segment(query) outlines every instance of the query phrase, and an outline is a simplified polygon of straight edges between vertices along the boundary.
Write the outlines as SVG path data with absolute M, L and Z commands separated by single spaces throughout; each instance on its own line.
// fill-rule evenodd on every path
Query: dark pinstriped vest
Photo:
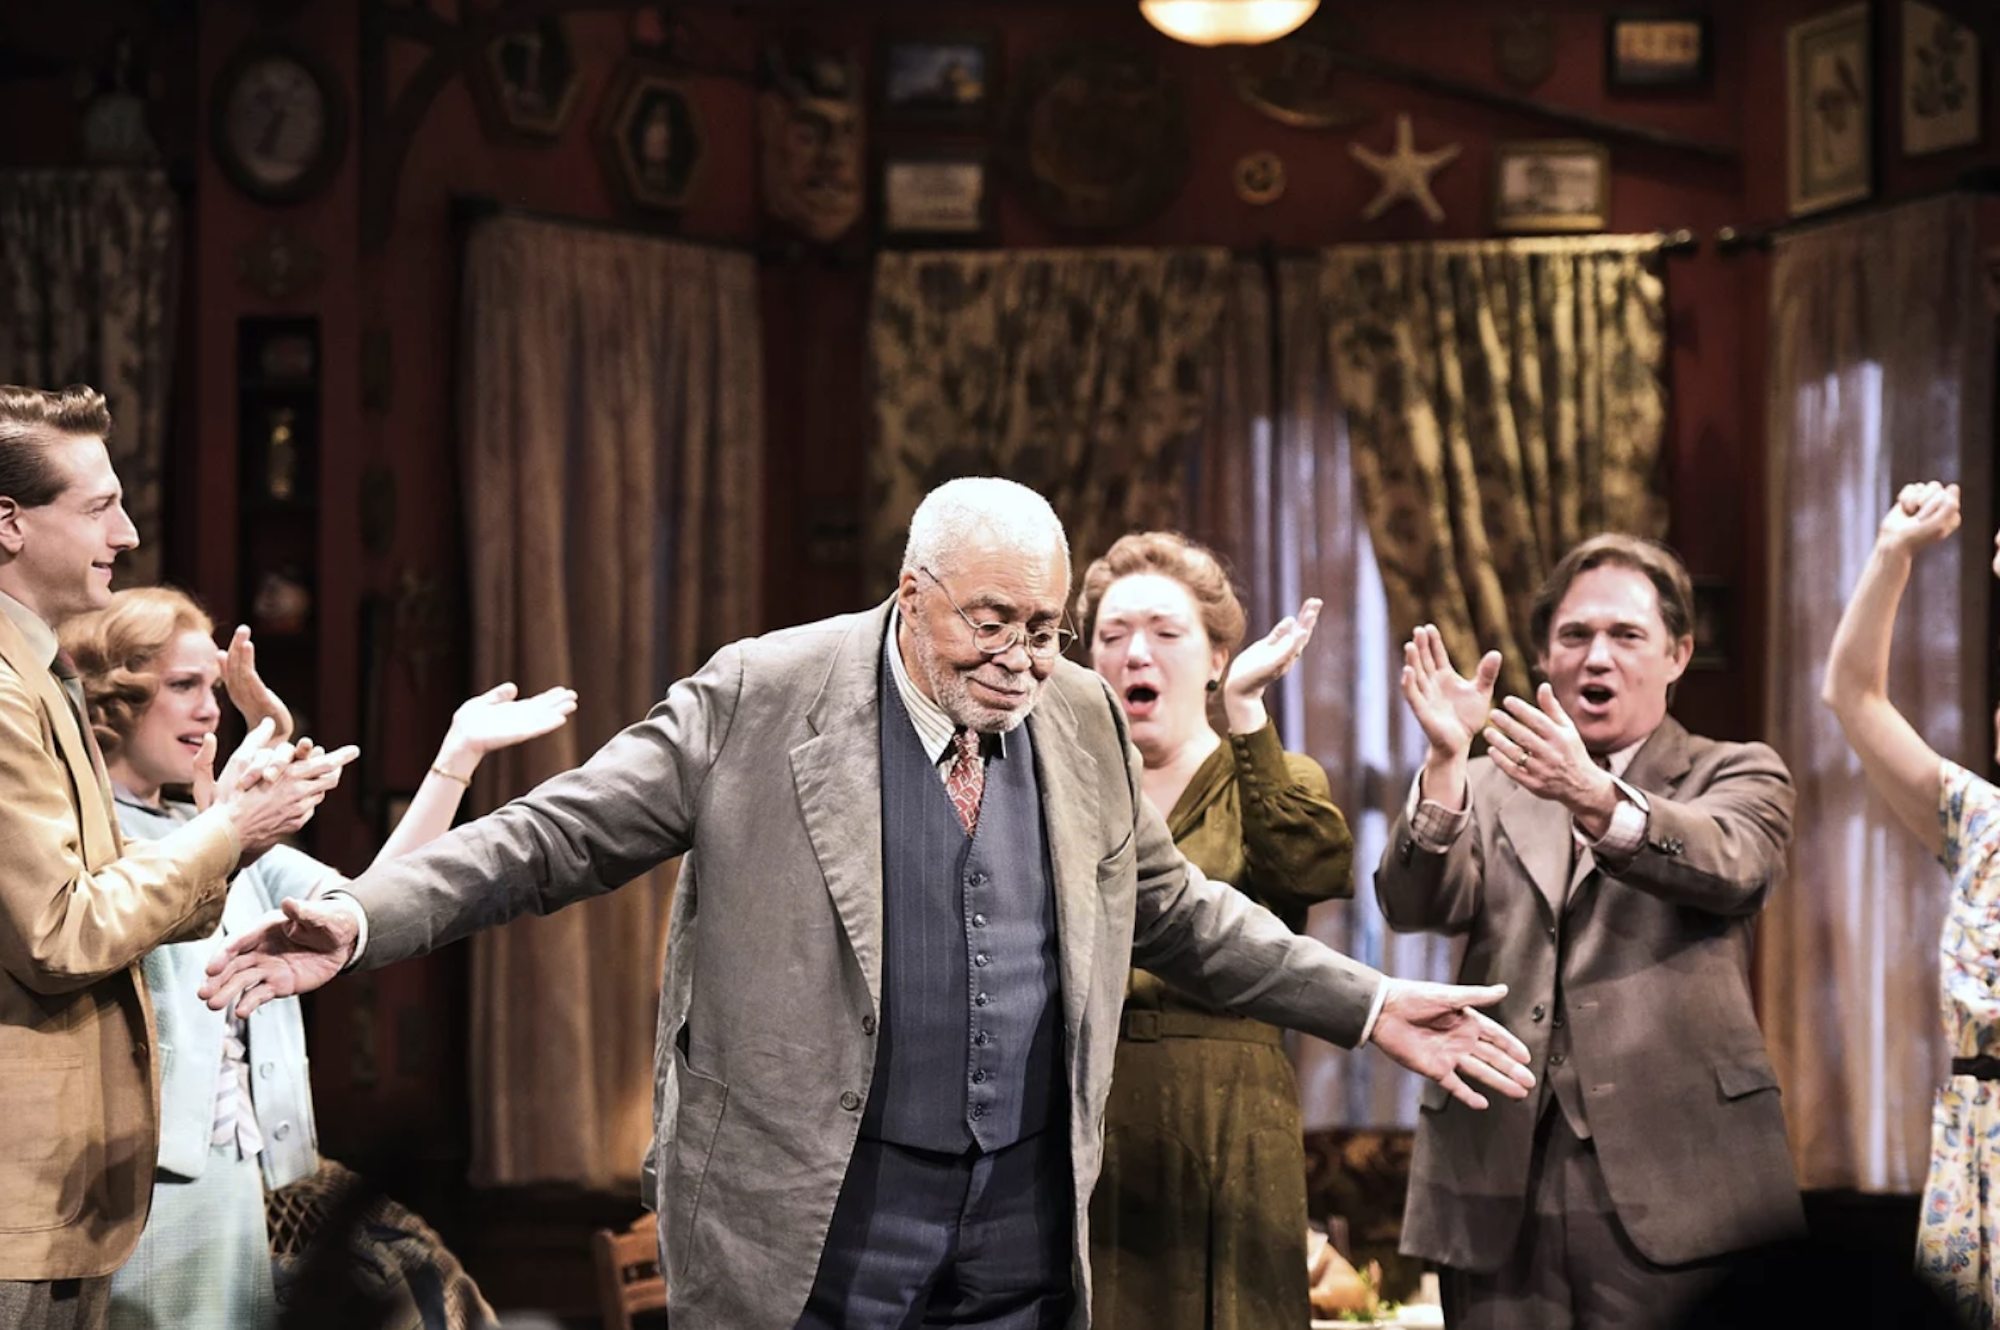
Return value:
M 881 1019 L 873 1084 L 861 1127 L 862 1135 L 909 1147 L 949 1153 L 999 1149 L 1042 1131 L 1058 1118 L 1064 1101 L 1057 942 L 1053 887 L 1030 737 L 1025 724 L 1007 736 L 1004 755 L 989 755 L 976 836 L 967 837 L 886 667 L 882 672 L 881 731 L 884 940 Z

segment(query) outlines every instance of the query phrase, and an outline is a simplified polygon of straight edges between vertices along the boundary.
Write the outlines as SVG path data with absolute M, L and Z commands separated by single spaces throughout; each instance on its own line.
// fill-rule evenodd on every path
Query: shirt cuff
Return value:
M 1380 982 L 1356 1048 L 1365 1046 L 1370 1042 L 1375 1027 L 1386 1000 L 1392 980 L 1385 974 Z
M 326 892 L 320 899 L 323 903 L 348 911 L 357 923 L 357 935 L 352 956 L 342 972 L 356 968 L 360 963 L 365 952 L 369 938 L 369 928 L 367 916 L 359 901 L 346 891 L 332 890 Z
M 1421 773 L 1412 782 L 1405 808 L 1405 816 L 1414 841 L 1427 852 L 1444 854 L 1463 831 L 1470 818 L 1469 800 L 1466 808 L 1453 810 L 1440 803 L 1421 798 Z
M 1603 837 L 1593 842 L 1586 841 L 1595 856 L 1616 861 L 1632 858 L 1643 846 L 1649 821 L 1649 806 L 1643 793 L 1620 779 L 1613 777 L 1621 795 Z

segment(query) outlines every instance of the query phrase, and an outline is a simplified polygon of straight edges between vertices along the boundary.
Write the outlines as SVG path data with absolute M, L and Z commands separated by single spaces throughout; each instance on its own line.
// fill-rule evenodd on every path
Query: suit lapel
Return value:
M 838 651 L 807 717 L 815 736 L 794 747 L 789 755 L 802 817 L 831 898 L 877 1008 L 881 999 L 883 918 L 882 893 L 880 706 L 881 656 L 891 602 L 862 617 Z
M 1570 817 L 1562 804 L 1536 797 L 1516 786 L 1499 810 L 1499 822 L 1514 851 L 1554 915 L 1561 912 L 1566 897 L 1572 863 L 1570 849 L 1572 833 Z
M 110 796 L 102 774 L 96 770 L 70 701 L 46 663 L 35 659 L 28 644 L 11 620 L 0 614 L 0 656 L 15 672 L 41 708 L 71 783 L 73 805 L 78 815 L 80 847 L 86 866 L 92 868 L 117 858 L 120 852 L 109 812 Z
M 1076 717 L 1053 676 L 1027 723 L 1033 731 L 1038 781 L 1056 896 L 1058 936 L 1066 1027 L 1073 1037 L 1082 1027 L 1094 966 L 1098 925 L 1097 866 L 1099 806 L 1095 783 L 1078 779 L 1076 763 L 1087 759 L 1078 742 Z

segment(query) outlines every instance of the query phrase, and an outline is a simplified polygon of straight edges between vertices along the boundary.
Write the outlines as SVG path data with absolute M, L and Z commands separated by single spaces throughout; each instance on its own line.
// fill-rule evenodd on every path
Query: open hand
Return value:
M 238 1017 L 245 1017 L 272 998 L 293 996 L 322 987 L 351 961 L 359 928 L 353 909 L 319 900 L 289 898 L 255 927 L 233 939 L 207 966 L 208 976 L 197 995 L 218 1012 L 233 1006 Z
M 1573 810 L 1616 797 L 1609 774 L 1598 766 L 1547 682 L 1538 687 L 1536 706 L 1518 697 L 1507 697 L 1502 709 L 1491 710 L 1485 735 L 1494 764 L 1520 786 L 1539 797 L 1555 801 Z
M 1224 686 L 1225 700 L 1232 696 L 1248 700 L 1259 699 L 1270 684 L 1288 672 L 1311 639 L 1323 602 L 1317 598 L 1307 598 L 1295 616 L 1288 616 L 1278 622 L 1267 635 L 1250 644 L 1238 653 L 1231 665 Z
M 287 707 L 257 672 L 254 647 L 249 627 L 238 625 L 228 648 L 221 652 L 222 680 L 227 697 L 252 727 L 267 719 L 273 723 L 273 741 L 282 741 L 293 733 L 294 719 Z
M 455 713 L 446 746 L 456 748 L 476 758 L 550 732 L 562 726 L 577 707 L 577 693 L 566 687 L 551 688 L 530 698 L 518 699 L 518 687 L 509 681 L 465 701 Z
M 1471 679 L 1461 676 L 1452 665 L 1436 625 L 1422 625 L 1405 646 L 1405 662 L 1401 674 L 1400 687 L 1435 755 L 1462 756 L 1469 751 L 1472 739 L 1486 723 L 1502 661 L 1499 651 L 1486 652 Z
M 1466 1082 L 1468 1077 L 1512 1099 L 1524 1099 L 1536 1080 L 1527 1066 L 1529 1050 L 1516 1036 L 1475 1008 L 1491 1006 L 1506 997 L 1505 985 L 1474 987 L 1394 979 L 1385 980 L 1390 986 L 1370 1040 L 1395 1062 L 1441 1084 L 1452 1096 L 1473 1109 L 1488 1108 L 1488 1100 Z

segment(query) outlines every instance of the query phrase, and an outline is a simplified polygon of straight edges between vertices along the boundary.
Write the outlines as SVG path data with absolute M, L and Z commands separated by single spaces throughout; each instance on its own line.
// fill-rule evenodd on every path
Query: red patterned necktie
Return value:
M 972 834 L 976 829 L 984 781 L 984 768 L 980 748 L 980 735 L 962 728 L 953 735 L 954 758 L 945 778 L 946 791 L 968 835 Z

